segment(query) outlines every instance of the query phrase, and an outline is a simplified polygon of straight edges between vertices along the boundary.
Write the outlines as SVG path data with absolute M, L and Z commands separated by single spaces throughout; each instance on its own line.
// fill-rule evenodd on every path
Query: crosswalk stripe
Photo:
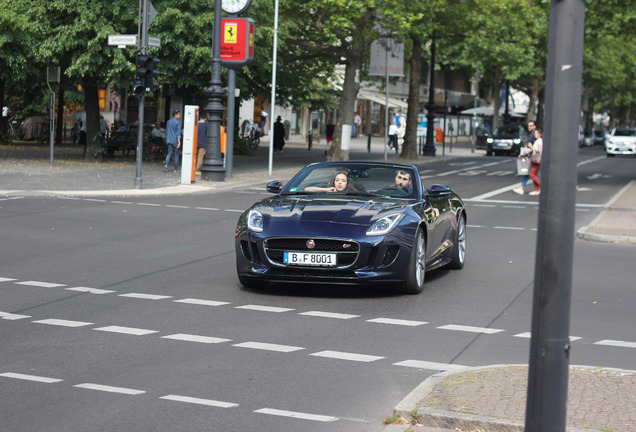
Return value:
M 118 296 L 123 297 L 153 300 L 160 300 L 165 299 L 172 298 L 172 296 L 158 295 L 139 293 L 129 293 L 127 294 L 121 294 Z
M 64 288 L 67 290 L 72 291 L 83 292 L 92 294 L 96 294 L 100 295 L 105 294 L 116 292 L 117 291 L 111 290 L 101 289 L 79 286 L 81 287 L 74 287 Z
M 93 330 L 118 333 L 133 335 L 145 335 L 155 333 L 158 331 L 135 328 L 116 326 L 107 326 L 103 327 L 93 329 Z
M 476 333 L 493 334 L 505 331 L 501 329 L 488 328 L 460 325 L 455 325 L 451 324 L 448 325 L 437 327 L 437 329 L 460 331 Z
M 278 307 L 267 306 L 255 305 L 244 305 L 242 306 L 237 306 L 236 309 L 240 309 L 258 311 L 270 312 L 279 313 L 291 311 L 295 310 L 294 309 Z
M 418 326 L 428 324 L 428 322 L 420 321 L 416 321 L 399 319 L 383 318 L 377 318 L 375 319 L 367 320 L 367 322 L 386 324 L 406 326 Z
M 103 385 L 90 383 L 85 383 L 81 384 L 75 385 L 73 387 L 99 391 L 115 393 L 131 395 L 137 395 L 146 393 L 146 391 L 127 388 L 120 387 L 116 387 Z
M 334 351 L 327 350 L 310 354 L 312 356 L 322 357 L 329 358 L 352 361 L 363 362 L 371 362 L 383 359 L 386 357 L 368 355 Z
M 299 315 L 308 316 L 328 318 L 341 319 L 350 319 L 360 317 L 360 315 L 354 315 L 348 314 L 336 313 L 317 311 L 309 311 L 307 312 L 299 313 Z
M 61 284 L 44 282 L 36 281 L 24 281 L 22 282 L 15 282 L 16 285 L 34 286 L 38 287 L 49 288 L 62 287 L 67 285 Z
M 236 347 L 247 348 L 279 352 L 285 352 L 285 353 L 297 351 L 306 349 L 305 348 L 293 346 L 275 344 L 255 342 L 246 342 L 232 345 Z
M 281 410 L 269 408 L 263 408 L 253 411 L 256 413 L 266 414 L 270 415 L 286 417 L 307 420 L 323 422 L 333 422 L 339 420 L 337 417 L 320 415 L 305 413 L 289 411 Z
M 218 338 L 214 337 L 202 336 L 187 334 L 171 334 L 173 335 L 162 336 L 162 338 L 185 341 L 211 344 L 214 343 L 222 343 L 231 341 L 231 339 Z
M 174 302 L 181 303 L 198 305 L 213 306 L 220 306 L 230 304 L 229 302 L 215 301 L 199 299 L 189 298 L 184 299 L 174 300 Z
M 45 319 L 43 320 L 37 320 L 32 322 L 42 324 L 59 326 L 70 327 L 79 327 L 91 325 L 95 323 L 76 321 L 56 319 Z
M 5 373 L 0 373 L 0 376 L 8 378 L 18 379 L 38 382 L 45 383 L 56 383 L 64 380 L 52 378 L 39 376 L 31 375 L 16 373 L 7 372 Z
M 467 366 L 458 365 L 452 364 L 439 363 L 426 361 L 414 360 L 406 360 L 399 362 L 395 363 L 392 365 L 407 367 L 425 369 L 445 371 L 450 371 L 459 370 L 467 368 Z

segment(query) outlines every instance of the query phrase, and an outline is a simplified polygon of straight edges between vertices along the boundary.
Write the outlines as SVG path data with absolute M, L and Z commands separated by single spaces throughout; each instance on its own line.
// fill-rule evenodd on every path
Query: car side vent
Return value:
M 397 256 L 399 250 L 399 246 L 395 245 L 392 245 L 387 247 L 382 264 L 384 266 L 390 265 L 395 259 Z

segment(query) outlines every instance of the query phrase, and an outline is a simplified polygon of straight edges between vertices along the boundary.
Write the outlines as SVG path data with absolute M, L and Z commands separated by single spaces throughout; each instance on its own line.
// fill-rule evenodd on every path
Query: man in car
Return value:
M 411 176 L 409 172 L 399 169 L 398 169 L 396 173 L 395 181 L 392 187 L 396 187 L 403 190 L 408 196 L 413 191 L 412 184 Z

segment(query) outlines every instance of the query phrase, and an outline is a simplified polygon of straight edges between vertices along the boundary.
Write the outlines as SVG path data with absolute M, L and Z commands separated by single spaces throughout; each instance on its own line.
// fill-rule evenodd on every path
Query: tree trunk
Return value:
M 494 95 L 493 100 L 494 100 L 493 105 L 493 119 L 492 130 L 496 129 L 499 124 L 499 105 L 500 107 L 499 99 L 501 87 L 500 76 L 500 71 L 501 70 L 497 69 L 493 78 L 493 91 Z
M 95 160 L 95 158 L 101 155 L 102 145 L 101 139 L 99 136 L 99 107 L 98 90 L 96 80 L 91 77 L 86 77 L 83 79 L 84 93 L 85 100 L 84 105 L 86 113 L 86 139 L 87 145 L 86 160 L 89 161 Z
M 327 160 L 349 160 L 349 148 L 343 148 L 343 131 L 344 128 L 348 136 L 344 138 L 349 141 L 352 127 L 356 100 L 360 85 L 358 77 L 362 64 L 364 52 L 368 45 L 363 42 L 353 43 L 351 50 L 348 53 L 346 61 L 345 76 L 342 95 L 340 100 L 338 121 L 337 121 L 333 137 L 333 141 L 328 153 Z
M 409 80 L 409 90 L 407 114 L 407 125 L 401 155 L 402 158 L 411 159 L 417 159 L 418 155 L 417 140 L 417 133 L 418 117 L 420 106 L 420 91 L 422 46 L 423 41 L 417 36 L 412 37 L 413 44 L 412 53 L 409 63 L 409 69 L 410 73 Z

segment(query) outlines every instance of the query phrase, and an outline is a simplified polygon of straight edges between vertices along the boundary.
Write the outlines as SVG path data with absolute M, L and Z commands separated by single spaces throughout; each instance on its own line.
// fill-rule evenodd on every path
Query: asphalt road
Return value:
M 0 342 L 0 415 L 4 430 L 19 431 L 245 431 L 379 431 L 395 405 L 429 375 L 461 365 L 474 366 L 528 362 L 538 198 L 511 192 L 519 179 L 514 174 L 514 157 L 473 157 L 426 164 L 423 182 L 444 183 L 454 188 L 468 203 L 468 243 L 467 265 L 460 271 L 439 270 L 427 274 L 427 289 L 419 296 L 403 296 L 386 289 L 278 286 L 265 290 L 245 290 L 235 276 L 233 230 L 240 212 L 267 193 L 261 188 L 186 196 L 126 198 L 25 198 L 0 201 Z M 633 329 L 636 325 L 632 269 L 636 256 L 634 247 L 576 240 L 571 313 L 572 364 L 635 369 Z M 581 149 L 575 227 L 587 225 L 611 197 L 633 177 L 633 159 L 605 158 L 600 148 Z

